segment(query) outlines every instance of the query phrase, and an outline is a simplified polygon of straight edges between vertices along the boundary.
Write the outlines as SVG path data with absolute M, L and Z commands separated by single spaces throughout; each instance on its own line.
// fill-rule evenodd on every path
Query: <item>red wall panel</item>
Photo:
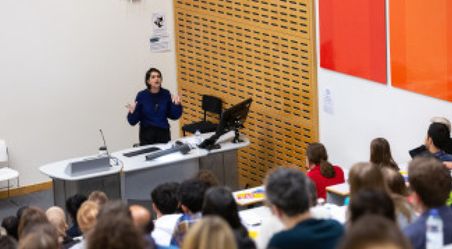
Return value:
M 393 86 L 442 99 L 452 101 L 452 0 L 390 0 L 390 31 L 391 53 L 391 74 Z
M 386 83 L 386 44 L 385 9 L 385 0 L 319 0 L 320 25 L 320 63 L 321 67 L 337 71 L 383 83 Z

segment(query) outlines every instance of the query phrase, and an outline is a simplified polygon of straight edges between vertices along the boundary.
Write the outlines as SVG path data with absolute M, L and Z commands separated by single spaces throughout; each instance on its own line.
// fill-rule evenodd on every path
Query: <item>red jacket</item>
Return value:
M 344 174 L 343 170 L 339 167 L 337 166 L 333 166 L 333 168 L 335 172 L 335 176 L 331 178 L 327 178 L 322 175 L 321 174 L 320 169 L 320 165 L 315 165 L 307 174 L 308 177 L 315 183 L 317 191 L 317 197 L 320 198 L 324 198 L 326 201 L 326 187 L 329 186 L 342 183 L 344 182 Z

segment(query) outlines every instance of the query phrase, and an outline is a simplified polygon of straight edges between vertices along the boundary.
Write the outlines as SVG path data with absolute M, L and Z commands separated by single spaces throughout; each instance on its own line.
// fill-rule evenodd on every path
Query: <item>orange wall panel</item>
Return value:
M 390 33 L 391 55 L 391 74 L 393 86 L 415 92 L 449 101 L 452 101 L 452 1 L 448 0 L 432 0 L 428 1 L 414 0 L 390 0 Z

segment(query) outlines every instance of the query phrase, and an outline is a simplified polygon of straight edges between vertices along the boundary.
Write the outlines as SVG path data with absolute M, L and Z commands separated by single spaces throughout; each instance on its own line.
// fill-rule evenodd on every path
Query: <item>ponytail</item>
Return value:
M 323 159 L 321 159 L 320 164 L 320 169 L 321 175 L 327 178 L 331 178 L 335 177 L 335 172 L 332 164 L 327 161 Z

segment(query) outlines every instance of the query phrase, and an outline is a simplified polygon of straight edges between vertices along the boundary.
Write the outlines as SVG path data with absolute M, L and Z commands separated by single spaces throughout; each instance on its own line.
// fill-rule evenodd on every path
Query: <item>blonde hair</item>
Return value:
M 97 219 L 97 215 L 99 211 L 99 206 L 96 202 L 92 201 L 85 201 L 81 206 L 77 213 L 77 222 L 82 233 L 85 234 L 92 228 L 95 226 Z
M 66 230 L 68 226 L 66 220 L 65 214 L 62 208 L 61 208 L 57 206 L 53 206 L 48 209 L 45 213 L 49 221 L 56 229 L 58 233 L 59 239 L 63 239 L 66 235 Z
M 220 249 L 237 249 L 235 238 L 231 229 L 227 223 L 221 218 L 216 216 L 207 216 L 196 223 L 188 232 L 184 240 L 182 245 L 182 249 L 213 249 L 211 248 Z

